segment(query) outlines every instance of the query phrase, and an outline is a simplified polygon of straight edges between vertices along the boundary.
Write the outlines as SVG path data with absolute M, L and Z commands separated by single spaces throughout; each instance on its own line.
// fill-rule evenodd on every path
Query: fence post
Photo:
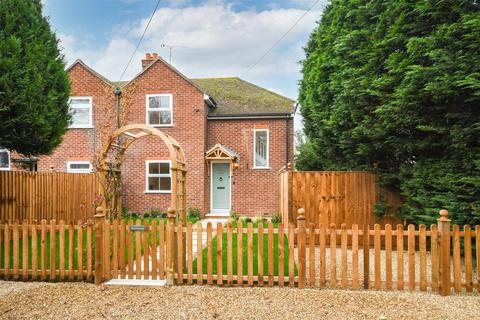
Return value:
M 293 207 L 293 177 L 292 164 L 289 162 L 286 169 L 287 171 L 287 192 L 288 196 L 287 207 L 288 223 L 293 222 L 294 222 Z M 288 224 L 285 225 L 288 227 Z
M 168 222 L 167 220 L 166 235 L 166 255 L 167 259 L 166 264 L 167 262 L 166 269 L 166 275 L 167 285 L 174 285 L 175 261 L 175 252 L 176 248 L 175 243 L 175 231 L 174 233 L 175 223 L 176 211 L 173 207 L 169 207 L 167 212 L 167 216 Z
M 103 264 L 103 256 L 104 254 L 103 249 L 104 235 L 103 237 L 104 229 L 103 231 L 105 215 L 104 211 L 102 207 L 97 207 L 95 217 L 94 215 L 95 227 L 95 265 L 94 282 L 97 286 L 102 283 L 104 279 Z
M 298 224 L 298 252 L 299 258 L 298 256 L 299 264 L 299 288 L 306 288 L 306 247 L 305 214 L 305 209 L 301 208 L 298 211 L 297 226 Z
M 448 217 L 448 211 L 444 209 L 440 211 L 440 217 L 437 221 L 438 225 L 438 241 L 439 263 L 439 275 L 440 281 L 439 285 L 440 287 L 440 293 L 443 297 L 451 294 L 451 286 L 450 263 L 450 227 L 451 221 Z
M 363 266 L 364 274 L 363 285 L 364 289 L 369 289 L 370 283 L 370 259 L 369 255 L 370 251 L 370 236 L 369 232 L 370 228 L 368 224 L 364 224 L 363 229 L 363 238 L 362 236 L 363 244 Z

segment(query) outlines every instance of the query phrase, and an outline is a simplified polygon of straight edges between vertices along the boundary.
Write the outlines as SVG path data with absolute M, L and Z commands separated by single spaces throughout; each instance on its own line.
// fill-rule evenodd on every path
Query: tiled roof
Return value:
M 228 78 L 210 78 L 190 79 L 195 83 L 209 95 L 212 96 L 217 103 L 217 107 L 211 111 L 210 115 L 220 115 L 267 114 L 293 113 L 295 108 L 293 100 L 266 89 L 260 87 L 236 77 Z
M 295 108 L 293 100 L 269 90 L 262 88 L 251 83 L 236 77 L 222 78 L 206 78 L 188 79 L 162 59 L 158 59 L 169 66 L 200 90 L 213 98 L 217 104 L 216 108 L 211 109 L 209 116 L 224 116 L 261 115 L 266 115 L 289 114 L 294 113 Z M 111 81 L 104 77 L 88 66 L 81 60 L 78 60 L 66 70 L 70 70 L 75 64 L 80 63 L 94 74 L 105 82 L 113 87 L 123 87 L 132 81 Z M 145 71 L 144 69 L 137 77 Z

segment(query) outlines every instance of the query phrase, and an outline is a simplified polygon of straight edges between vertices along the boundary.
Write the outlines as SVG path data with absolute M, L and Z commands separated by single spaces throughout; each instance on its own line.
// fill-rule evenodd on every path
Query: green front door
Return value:
M 225 214 L 229 214 L 230 206 L 230 163 L 212 163 L 212 173 L 211 177 L 212 189 L 212 213 Z

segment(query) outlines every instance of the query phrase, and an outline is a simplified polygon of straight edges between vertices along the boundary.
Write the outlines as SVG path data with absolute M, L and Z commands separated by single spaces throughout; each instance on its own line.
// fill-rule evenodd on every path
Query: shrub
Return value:
M 126 216 L 131 218 L 135 218 L 139 217 L 139 213 L 135 212 L 131 212 Z
M 282 221 L 282 217 L 280 213 L 276 213 L 272 216 L 271 221 L 271 222 L 275 224 L 283 222 Z
M 242 223 L 248 223 L 252 222 L 252 219 L 249 217 L 245 217 L 243 218 L 242 219 Z
M 240 217 L 239 218 L 239 213 L 236 211 L 232 211 L 230 217 L 232 221 L 238 221 Z
M 145 217 L 149 216 L 153 218 L 160 216 L 162 214 L 160 208 L 152 208 L 147 212 L 149 213 L 145 213 Z
M 126 206 L 122 206 L 122 217 L 126 217 L 129 216 L 128 208 Z
M 255 217 L 254 220 L 254 222 L 258 223 L 258 224 L 267 222 L 267 219 L 264 217 Z
M 199 208 L 193 207 L 195 208 L 188 208 L 187 211 L 188 219 L 195 220 L 200 220 L 201 218 L 201 210 Z

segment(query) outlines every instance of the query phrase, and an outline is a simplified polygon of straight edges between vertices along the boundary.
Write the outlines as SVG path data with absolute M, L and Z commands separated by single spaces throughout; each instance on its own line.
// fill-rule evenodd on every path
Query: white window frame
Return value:
M 11 154 L 9 150 L 7 149 L 0 149 L 0 152 L 7 152 L 8 156 L 8 167 L 6 168 L 0 168 L 0 171 L 7 171 L 11 170 Z
M 173 94 L 147 94 L 146 97 L 146 124 L 153 127 L 173 127 L 174 120 L 173 119 Z M 149 111 L 167 111 L 165 110 L 169 110 L 171 114 L 171 123 L 169 124 L 150 124 L 149 113 Z M 149 103 L 149 98 L 152 97 L 169 97 L 170 103 L 170 107 L 168 108 L 150 108 Z
M 72 99 L 88 99 L 90 103 L 88 107 L 89 109 L 90 116 L 89 119 L 89 123 L 85 125 L 77 125 L 73 124 L 73 123 L 69 125 L 69 128 L 93 128 L 93 101 L 91 96 L 71 96 L 68 101 L 69 107 L 69 113 L 71 108 L 77 108 L 70 105 Z
M 168 194 L 172 192 L 171 188 L 173 183 L 172 178 L 173 180 L 172 173 L 171 164 L 171 160 L 146 160 L 145 163 L 146 163 L 145 170 L 145 193 L 158 194 Z M 169 177 L 171 181 L 170 186 L 170 190 L 149 190 L 149 183 L 148 178 L 150 177 Z M 149 174 L 149 164 L 151 164 L 152 163 L 168 163 L 169 165 L 169 173 L 167 174 Z
M 270 144 L 269 133 L 269 129 L 254 129 L 253 132 L 253 169 L 270 169 L 269 164 L 269 154 Z M 256 133 L 258 132 L 266 132 L 267 134 L 267 141 L 266 160 L 266 166 L 256 166 Z
M 70 173 L 91 173 L 92 171 L 92 163 L 89 161 L 68 161 L 67 164 L 67 172 Z M 73 164 L 87 164 L 89 165 L 89 169 L 71 169 L 69 166 Z

